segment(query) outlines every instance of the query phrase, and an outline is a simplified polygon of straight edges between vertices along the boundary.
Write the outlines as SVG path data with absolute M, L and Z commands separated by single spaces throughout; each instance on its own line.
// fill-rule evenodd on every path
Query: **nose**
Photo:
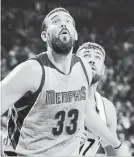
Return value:
M 92 59 L 90 59 L 89 62 L 92 66 L 93 65 L 95 64 L 95 61 Z
M 61 24 L 61 27 L 65 29 L 66 27 L 66 25 L 65 24 Z
M 62 21 L 61 23 L 61 27 L 64 28 L 66 28 L 66 24 L 65 21 Z

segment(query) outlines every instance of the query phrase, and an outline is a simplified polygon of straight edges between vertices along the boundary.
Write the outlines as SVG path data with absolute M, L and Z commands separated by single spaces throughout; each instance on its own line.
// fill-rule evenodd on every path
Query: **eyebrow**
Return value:
M 56 15 L 52 17 L 51 20 L 56 17 L 58 17 L 58 15 Z M 68 17 L 72 20 L 72 18 L 68 15 L 65 16 Z
M 68 18 L 72 19 L 72 17 L 68 15 L 65 16 L 70 17 Z
M 83 52 L 85 53 L 89 53 L 91 51 L 87 50 L 85 51 Z
M 101 53 L 97 51 L 96 52 L 96 53 L 102 56 L 104 56 L 102 52 Z
M 56 15 L 52 17 L 51 20 L 55 18 L 56 17 L 58 17 L 58 15 Z
M 75 22 L 73 18 L 69 15 L 65 15 L 68 17 L 72 20 L 74 26 L 75 26 Z
M 95 51 L 95 53 L 97 53 L 99 55 L 104 56 L 102 52 Z M 82 53 L 86 54 L 89 54 L 90 52 L 90 50 L 85 51 Z
M 84 55 L 86 55 L 87 54 L 88 56 L 90 51 L 85 51 L 79 54 Z

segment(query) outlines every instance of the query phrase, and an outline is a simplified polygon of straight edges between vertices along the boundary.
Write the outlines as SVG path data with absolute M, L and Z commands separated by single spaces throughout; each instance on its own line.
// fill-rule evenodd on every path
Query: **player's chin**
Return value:
M 73 46 L 73 42 L 71 38 L 67 40 L 62 39 L 64 40 L 60 40 L 62 41 L 58 44 L 61 44 L 59 46 L 64 49 L 65 48 L 69 47 L 67 48 L 71 47 L 70 48 Z
M 59 44 L 54 47 L 56 53 L 59 54 L 65 55 L 69 54 L 69 53 L 72 48 L 72 44 L 70 43 L 66 44 L 61 42 Z
M 92 73 L 93 77 L 96 77 L 96 71 L 94 70 L 92 70 Z
M 70 35 L 60 35 L 59 38 L 61 42 L 65 44 L 69 44 L 71 40 L 71 39 Z
M 92 84 L 93 84 L 97 83 L 100 79 L 100 76 L 96 75 L 93 75 Z

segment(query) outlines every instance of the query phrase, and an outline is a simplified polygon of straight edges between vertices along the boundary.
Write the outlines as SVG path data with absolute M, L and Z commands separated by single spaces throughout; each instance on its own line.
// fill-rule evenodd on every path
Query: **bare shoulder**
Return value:
M 37 71 L 38 74 L 42 72 L 41 66 L 38 61 L 34 60 L 29 60 L 27 61 L 23 63 L 22 63 L 21 67 L 25 69 L 26 71 L 30 71 L 29 70 L 36 73 Z M 35 73 L 30 73 L 33 74 Z
M 20 75 L 22 73 L 23 75 L 23 73 L 29 75 L 34 74 L 31 72 L 41 72 L 41 67 L 39 63 L 35 60 L 30 60 L 26 61 L 16 66 L 9 74 L 10 75 L 12 75 L 13 72 L 15 74 L 19 72 Z
M 90 65 L 87 61 L 86 59 L 82 58 L 81 59 L 84 65 L 88 75 L 89 81 L 89 86 L 91 84 L 92 78 L 92 70 Z
M 29 60 L 27 61 L 22 63 L 15 67 L 6 77 L 6 78 L 3 79 L 1 85 L 0 83 L 2 94 L 2 114 L 8 110 L 10 106 L 19 100 L 25 93 L 29 91 L 34 92 L 38 90 L 41 82 L 42 74 L 42 69 L 40 65 L 41 64 L 37 62 L 39 61 L 33 60 Z
M 38 88 L 40 84 L 42 74 L 42 70 L 41 65 L 37 62 L 39 61 L 33 60 L 29 60 L 27 61 L 22 63 L 15 67 L 9 74 L 2 82 L 3 86 L 10 86 L 11 90 L 13 87 L 13 89 L 17 88 L 18 85 L 19 87 L 25 89 L 23 90 L 28 90 L 28 89 L 32 91 L 36 91 Z M 26 89 L 23 88 L 28 88 Z
M 39 62 L 35 60 L 29 60 L 25 62 L 20 65 L 21 71 L 22 69 L 22 74 L 25 78 L 25 80 L 29 82 L 34 89 L 37 90 L 40 84 L 42 76 L 42 70 L 41 66 Z

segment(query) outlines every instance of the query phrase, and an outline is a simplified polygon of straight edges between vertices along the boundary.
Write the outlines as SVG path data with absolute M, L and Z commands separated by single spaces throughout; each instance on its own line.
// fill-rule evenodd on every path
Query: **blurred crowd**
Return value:
M 83 25 L 81 25 L 82 21 L 81 22 L 78 16 L 76 19 L 76 25 L 79 35 L 79 39 L 75 47 L 75 51 L 77 50 L 78 46 L 82 44 L 87 41 L 96 42 L 101 45 L 105 48 L 107 54 L 106 59 L 106 69 L 105 74 L 100 83 L 98 89 L 102 95 L 106 97 L 113 102 L 116 108 L 118 123 L 117 129 L 119 138 L 123 141 L 125 140 L 128 145 L 130 149 L 132 154 L 134 155 L 134 65 L 133 67 L 134 59 L 134 25 L 130 25 L 128 26 L 121 24 L 116 20 L 103 28 L 98 24 L 90 25 L 90 22 L 92 22 L 92 17 L 89 19 L 84 19 Z M 2 27 L 1 34 L 2 32 L 1 55 L 1 78 L 3 79 L 15 66 L 28 59 L 46 50 L 46 45 L 41 40 L 40 36 L 41 28 L 41 24 L 43 20 L 45 15 L 45 11 L 39 11 L 39 6 L 37 5 L 35 9 L 29 9 L 7 8 L 2 7 L 2 13 L 1 17 L 2 23 Z

